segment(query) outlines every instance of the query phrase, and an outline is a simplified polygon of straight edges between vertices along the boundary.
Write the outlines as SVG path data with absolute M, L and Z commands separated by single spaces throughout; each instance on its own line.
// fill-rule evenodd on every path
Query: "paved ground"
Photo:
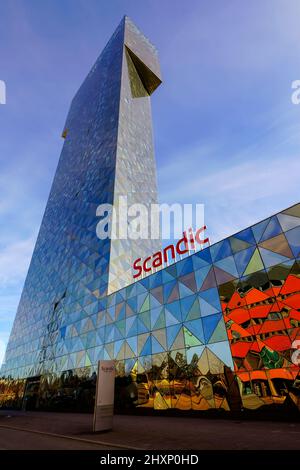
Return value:
M 83 450 L 112 449 L 108 446 L 102 446 L 98 444 L 91 444 L 75 440 L 71 440 L 59 437 L 55 437 L 43 434 L 39 434 L 28 431 L 21 431 L 13 429 L 8 429 L 0 428 L 0 450 Z
M 33 412 L 14 412 L 0 411 L 0 449 L 119 449 L 155 449 L 224 450 L 276 450 L 300 450 L 300 423 L 280 422 L 246 421 L 179 417 L 115 416 L 114 421 L 114 428 L 111 432 L 92 434 L 92 415 L 84 414 Z

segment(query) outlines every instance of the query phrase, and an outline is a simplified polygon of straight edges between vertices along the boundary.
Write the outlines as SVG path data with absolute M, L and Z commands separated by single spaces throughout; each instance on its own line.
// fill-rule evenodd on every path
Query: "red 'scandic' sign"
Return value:
M 200 245 L 202 245 L 209 242 L 209 238 L 200 239 L 200 234 L 206 229 L 206 225 L 197 230 L 195 234 L 193 232 L 191 228 L 188 231 L 183 232 L 183 237 L 178 241 L 176 245 L 171 244 L 167 246 L 161 251 L 157 252 L 150 256 L 144 259 L 144 261 L 140 258 L 136 259 L 133 264 L 133 267 L 136 272 L 133 274 L 133 278 L 137 278 L 144 272 L 151 272 L 152 268 L 157 268 L 168 261 L 168 259 L 175 259 L 176 253 L 180 255 L 189 252 L 189 250 L 195 250 L 195 241 Z M 168 258 L 168 253 L 171 255 Z

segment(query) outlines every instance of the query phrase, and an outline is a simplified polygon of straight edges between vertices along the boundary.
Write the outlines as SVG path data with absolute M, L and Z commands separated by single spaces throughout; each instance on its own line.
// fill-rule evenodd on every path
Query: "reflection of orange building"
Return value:
M 8 408 L 14 406 L 21 406 L 22 401 L 24 392 L 25 384 L 25 380 L 5 380 L 0 378 L 0 407 L 6 407 Z
M 299 367 L 291 362 L 292 342 L 300 338 L 300 280 L 297 276 L 289 274 L 284 282 L 279 286 L 269 284 L 265 289 L 251 288 L 245 293 L 236 290 L 228 302 L 222 302 L 222 307 L 234 363 L 234 368 L 241 385 L 241 392 L 245 401 L 247 396 L 254 395 L 259 398 L 257 406 L 271 402 L 276 403 L 281 403 L 289 392 L 288 384 L 293 384 L 299 372 Z M 295 403 L 297 398 L 292 397 Z

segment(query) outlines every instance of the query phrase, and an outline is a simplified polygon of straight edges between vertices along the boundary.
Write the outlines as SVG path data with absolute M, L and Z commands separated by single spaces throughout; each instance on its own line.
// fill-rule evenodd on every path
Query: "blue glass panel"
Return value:
M 107 305 L 110 306 L 115 305 L 116 303 L 116 294 L 114 294 L 110 295 L 107 299 Z
M 202 317 L 209 315 L 215 314 L 215 313 L 219 312 L 220 308 L 216 308 L 214 307 L 203 299 L 201 298 L 199 298 L 199 300 L 201 316 Z
M 132 337 L 128 338 L 127 337 L 127 342 L 134 353 L 136 356 L 138 353 L 137 349 L 138 347 L 137 340 L 137 336 Z
M 220 311 L 221 309 L 220 301 L 219 296 L 218 289 L 216 288 L 212 288 L 205 291 L 199 293 L 199 298 L 203 299 L 214 307 Z
M 131 327 L 130 328 L 127 334 L 128 337 L 130 337 L 134 335 L 137 335 L 138 333 L 138 321 L 137 317 L 134 317 L 134 320 Z
M 186 257 L 188 258 L 184 259 L 183 260 L 176 263 L 177 267 L 177 275 L 180 276 L 187 274 L 193 271 L 193 265 L 191 257 Z
M 152 334 L 151 336 L 152 354 L 160 353 L 165 351 L 161 344 L 158 341 Z
M 124 295 L 121 294 L 122 291 L 118 291 L 116 294 L 116 304 L 123 302 L 125 297 L 125 290 L 124 293 L 123 291 Z
M 119 353 L 123 344 L 124 344 L 124 339 L 117 341 L 114 342 L 114 355 L 116 358 Z
M 105 343 L 113 341 L 114 337 L 114 331 L 113 324 L 110 324 L 105 326 Z
M 150 276 L 146 277 L 143 279 L 139 281 L 139 284 L 143 286 L 148 290 L 149 288 L 150 281 L 149 277 Z
M 272 216 L 260 240 L 260 242 L 261 242 L 273 237 L 282 233 L 282 229 L 276 216 Z
M 188 314 L 192 306 L 197 298 L 197 294 L 194 294 L 181 300 L 180 301 L 182 315 L 182 319 L 184 320 Z
M 118 321 L 114 327 L 114 334 L 113 338 L 114 340 L 118 340 L 124 338 L 125 334 L 125 324 L 124 326 L 125 321 L 122 321 L 122 323 Z M 108 342 L 110 341 L 110 337 L 109 339 L 105 341 Z
M 176 324 L 180 323 L 179 322 L 178 318 L 169 311 L 167 307 L 165 309 L 165 319 L 166 325 L 167 327 Z
M 107 305 L 107 298 L 102 298 L 104 299 L 99 299 L 98 304 L 98 306 L 99 310 L 103 310 L 106 309 Z
M 237 269 L 239 275 L 242 275 L 246 268 L 255 250 L 255 246 L 253 246 L 234 254 L 234 258 Z
M 136 361 L 136 359 L 134 358 L 129 358 L 131 359 L 126 359 L 125 362 L 125 374 L 129 375 Z
M 169 347 L 170 349 L 181 327 L 181 324 L 177 324 L 179 325 L 173 325 L 166 328 L 167 342 L 168 349 Z
M 257 244 L 250 226 L 249 228 L 243 230 L 234 235 L 234 237 L 244 241 L 251 244 Z
M 165 268 L 164 267 L 164 271 L 165 271 L 173 277 L 176 278 L 177 276 L 177 264 L 175 264 L 177 263 L 173 264 Z
M 289 261 L 289 258 L 265 249 L 261 247 L 259 247 L 260 254 L 263 261 L 265 267 L 267 268 L 278 264 L 283 263 L 286 261 Z
M 152 353 L 151 346 L 151 338 L 149 335 L 149 337 L 146 341 L 140 353 L 141 357 L 142 356 L 150 355 Z
M 105 331 L 106 327 L 101 327 L 97 329 L 96 340 L 96 344 L 97 344 L 101 345 L 105 340 Z
M 223 259 L 214 263 L 215 265 L 226 272 L 227 272 L 236 277 L 238 277 L 238 273 L 233 256 L 231 256 Z
M 151 309 L 150 313 L 151 321 L 151 328 L 153 328 L 163 308 L 164 307 L 160 306 L 157 308 Z
M 60 329 L 60 335 L 62 339 L 64 339 L 66 334 L 66 326 L 65 326 L 61 328 Z
M 300 227 L 297 227 L 285 233 L 287 239 L 291 249 L 295 257 L 298 257 L 300 254 Z
M 104 350 L 103 346 L 99 346 L 93 349 L 95 350 L 94 357 L 94 364 L 97 364 L 99 360 L 103 360 L 104 358 Z
M 117 304 L 115 308 L 116 308 L 115 317 L 116 320 L 121 320 L 125 318 L 126 314 L 126 304 L 123 300 L 122 303 L 123 301 L 122 305 L 120 304 Z M 121 308 L 120 306 L 121 305 Z
M 200 269 L 208 265 L 212 265 L 212 260 L 210 250 L 210 248 L 208 247 L 196 253 L 191 257 L 193 262 L 194 270 Z
M 93 331 L 89 331 L 88 334 L 88 344 L 89 346 L 87 347 L 94 347 L 96 343 L 96 332 L 94 329 Z
M 259 242 L 270 220 L 270 218 L 267 219 L 251 227 L 254 237 L 257 243 Z
M 130 297 L 132 298 L 128 298 L 127 301 L 128 304 L 134 312 L 137 312 L 137 297 Z
M 203 329 L 204 333 L 205 341 L 207 343 L 212 335 L 219 322 L 222 317 L 222 313 L 217 313 L 219 314 L 211 315 L 202 318 Z
M 180 303 L 179 301 L 175 301 L 171 303 L 170 303 L 165 307 L 165 311 L 169 311 L 180 323 L 182 320 Z
M 136 317 L 135 316 L 131 316 L 127 318 L 126 317 L 125 324 L 125 331 L 126 337 L 129 336 L 129 332 L 132 327 L 133 323 L 136 321 Z M 135 332 L 137 335 L 137 325 L 136 328 L 136 332 Z
M 188 321 L 184 322 L 184 326 L 195 336 L 203 343 L 205 343 L 205 341 L 203 327 L 202 323 L 200 319 L 198 319 L 196 320 Z
M 154 288 L 161 285 L 162 283 L 162 271 L 160 271 L 154 274 L 149 277 L 149 286 L 150 288 Z
M 149 332 L 149 329 L 139 317 L 138 315 L 137 324 L 138 334 L 140 334 Z
M 162 305 L 157 298 L 150 294 L 150 308 L 152 309 L 158 307 Z
M 142 293 L 147 293 L 148 291 L 148 289 L 143 285 L 139 282 L 137 282 L 136 285 L 136 291 L 137 295 L 144 294 Z
M 134 283 L 132 284 L 126 288 L 126 298 L 128 299 L 133 297 L 137 295 L 136 289 L 137 285 L 137 283 Z
M 160 272 L 162 272 L 162 283 L 164 283 L 164 284 L 169 282 L 170 281 L 174 280 L 174 276 L 171 275 L 167 270 L 168 269 L 164 269 Z M 175 272 L 175 276 L 176 278 L 176 274 Z
M 224 258 L 232 255 L 231 247 L 230 243 L 228 239 L 226 239 L 222 241 L 211 246 L 210 249 L 212 260 L 214 262 Z
M 211 268 L 211 265 L 208 265 L 204 267 L 195 271 L 195 276 L 197 288 L 199 290 L 202 286 Z
M 205 347 L 204 345 L 202 346 L 197 346 L 188 348 L 186 353 L 187 361 L 188 364 L 192 362 L 194 360 L 192 359 L 198 360 L 201 356 Z
M 209 344 L 208 347 L 217 357 L 229 367 L 233 370 L 234 370 L 234 366 L 232 358 L 232 356 L 230 348 L 228 341 L 223 341 L 225 342 L 220 342 Z
M 139 313 L 143 305 L 148 294 L 148 291 L 147 291 L 143 294 L 139 294 L 137 297 L 137 310 Z
M 192 293 L 193 295 L 193 291 L 184 284 L 180 282 L 178 282 L 179 288 L 179 295 L 181 299 L 191 295 Z
M 164 283 L 163 290 L 163 296 L 164 302 L 167 302 L 170 295 L 177 283 L 176 279 L 174 279 L 174 280 L 165 284 Z
M 283 213 L 277 215 L 278 220 L 284 232 L 294 228 L 298 226 L 300 226 L 300 218 L 292 215 L 284 214 Z

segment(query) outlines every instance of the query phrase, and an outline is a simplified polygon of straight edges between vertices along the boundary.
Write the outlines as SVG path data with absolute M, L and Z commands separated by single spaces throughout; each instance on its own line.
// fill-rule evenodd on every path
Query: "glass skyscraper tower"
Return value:
M 160 248 L 159 240 L 98 239 L 96 229 L 99 218 L 96 214 L 99 204 L 112 204 L 118 210 L 119 196 L 126 196 L 128 205 L 141 202 L 147 206 L 157 202 L 156 168 L 153 145 L 150 94 L 161 84 L 159 64 L 155 48 L 128 18 L 124 17 L 80 88 L 73 99 L 63 132 L 64 144 L 23 291 L 11 337 L 7 355 L 8 364 L 10 347 L 29 341 L 34 352 L 25 375 L 35 375 L 45 363 L 57 356 L 57 337 L 66 314 L 71 321 L 82 320 L 93 311 L 98 310 L 98 299 L 132 282 L 132 265 L 134 260 Z M 112 221 L 118 228 L 118 221 Z

